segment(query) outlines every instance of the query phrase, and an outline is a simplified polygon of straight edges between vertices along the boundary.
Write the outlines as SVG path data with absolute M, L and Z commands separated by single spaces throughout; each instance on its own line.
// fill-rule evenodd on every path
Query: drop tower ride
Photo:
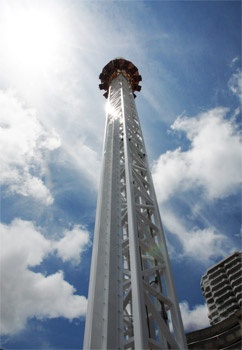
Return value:
M 136 91 L 142 90 L 139 83 L 142 79 L 133 63 L 122 58 L 118 58 L 109 62 L 103 69 L 99 77 L 101 81 L 99 88 L 105 90 L 104 95 L 107 99 L 107 106 L 105 135 L 101 175 L 96 217 L 86 320 L 84 343 L 84 349 L 187 349 L 182 321 L 163 230 L 143 137 L 134 99 Z

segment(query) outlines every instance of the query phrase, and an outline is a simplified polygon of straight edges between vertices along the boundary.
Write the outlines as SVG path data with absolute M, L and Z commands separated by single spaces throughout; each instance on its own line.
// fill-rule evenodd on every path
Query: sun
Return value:
M 26 76 L 30 75 L 30 76 L 49 69 L 55 64 L 55 61 L 59 52 L 62 36 L 62 29 L 57 17 L 52 8 L 52 11 L 48 8 L 30 6 L 31 1 L 28 6 L 21 5 L 12 6 L 6 9 L 5 13 L 4 24 L 1 25 L 3 32 L 3 43 L 2 41 L 4 55 L 11 67 L 21 70 Z

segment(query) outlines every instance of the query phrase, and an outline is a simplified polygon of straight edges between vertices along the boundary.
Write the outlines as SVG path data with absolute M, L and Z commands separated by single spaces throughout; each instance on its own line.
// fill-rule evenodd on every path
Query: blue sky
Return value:
M 165 230 L 182 314 L 186 332 L 208 326 L 207 310 L 200 288 L 200 281 L 207 268 L 232 252 L 241 249 L 240 233 L 241 133 L 241 1 L 119 1 L 25 0 L 0 0 L 0 103 L 1 117 L 0 126 L 2 206 L 1 213 L 1 318 L 2 348 L 7 349 L 81 349 L 83 340 L 90 264 L 105 118 L 105 100 L 98 88 L 98 76 L 104 66 L 114 57 L 123 57 L 131 61 L 138 67 L 143 79 L 142 88 L 136 100 Z

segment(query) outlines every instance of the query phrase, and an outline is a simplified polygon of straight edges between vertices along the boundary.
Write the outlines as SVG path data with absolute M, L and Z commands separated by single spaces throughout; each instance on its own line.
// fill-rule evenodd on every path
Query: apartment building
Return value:
M 211 325 L 214 325 L 224 320 L 229 317 L 242 307 L 242 252 L 237 251 L 232 254 L 207 270 L 206 274 L 203 275 L 201 281 L 201 286 L 209 311 L 209 316 Z

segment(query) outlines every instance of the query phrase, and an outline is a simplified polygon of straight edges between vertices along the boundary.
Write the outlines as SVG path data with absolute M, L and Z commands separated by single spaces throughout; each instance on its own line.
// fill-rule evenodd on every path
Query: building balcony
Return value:
M 234 280 L 238 277 L 241 276 L 241 269 L 237 269 L 239 270 L 234 271 L 229 275 L 229 279 L 230 281 Z
M 238 304 L 239 308 L 242 308 L 242 298 L 241 296 L 238 300 Z
M 210 297 L 205 301 L 209 304 L 214 304 L 214 298 L 212 297 Z
M 214 304 L 210 306 L 209 307 L 210 314 L 212 312 L 214 312 L 212 311 L 216 309 L 216 305 Z
M 218 276 L 216 275 L 220 275 L 219 274 L 224 272 L 224 268 L 222 267 L 219 267 L 215 268 L 212 272 L 208 272 L 208 276 L 210 280 L 216 277 Z
M 236 279 L 235 277 L 232 281 L 231 279 L 231 284 L 232 288 L 234 288 L 239 285 L 241 286 L 242 284 L 242 278 L 241 273 Z
M 242 296 L 242 290 L 238 290 L 240 291 L 237 291 L 235 295 L 236 295 L 236 298 L 241 298 Z
M 221 281 L 223 277 L 226 278 L 227 278 L 227 276 L 225 272 L 220 272 L 220 273 L 215 276 L 216 277 L 211 278 L 211 286 L 215 285 Z
M 207 294 L 205 293 L 210 292 L 210 285 L 207 285 L 202 289 L 204 294 Z
M 211 316 L 211 320 L 212 319 L 216 318 L 216 316 L 219 316 L 219 312 L 216 310 L 210 313 Z
M 232 302 L 234 303 L 232 303 L 223 309 L 223 312 L 221 309 L 220 314 L 222 316 L 228 317 L 227 316 L 228 314 L 233 311 L 237 309 L 239 309 L 238 303 Z
M 215 312 L 211 312 L 210 315 L 210 317 L 209 317 L 212 322 L 217 318 L 221 316 L 220 315 L 216 310 Z
M 229 317 L 235 313 L 236 311 L 237 310 L 233 310 L 229 311 L 227 318 L 228 317 Z
M 241 305 L 242 301 L 242 291 L 236 293 L 236 298 L 238 302 L 239 305 Z
M 205 290 L 209 285 L 210 284 L 207 279 L 206 277 L 206 279 L 204 278 L 203 277 L 200 284 L 202 291 L 206 291 Z
M 230 288 L 225 291 L 225 292 L 218 296 L 214 298 L 215 300 L 216 305 L 218 303 L 220 303 L 220 301 L 229 297 L 229 296 L 233 296 L 234 294 L 232 290 L 232 288 L 231 290 Z
M 231 257 L 231 258 L 228 262 L 224 263 L 224 266 L 226 269 L 232 265 L 233 265 L 236 260 L 241 261 L 241 255 L 239 254 L 234 255 L 236 256 Z
M 222 278 L 222 279 L 211 287 L 212 291 L 214 292 L 218 290 L 219 288 L 219 290 L 224 288 L 225 287 L 230 285 L 229 282 L 228 278 Z
M 221 317 L 219 316 L 217 317 L 213 320 L 212 320 L 211 324 L 213 325 L 221 321 Z
M 228 283 L 224 283 L 226 284 L 220 286 L 220 288 L 217 288 L 217 286 L 213 292 L 214 298 L 217 297 L 221 296 L 226 292 L 224 291 L 229 290 L 230 292 L 231 288 L 230 285 Z
M 205 282 L 209 280 L 208 279 L 207 274 L 203 275 L 202 276 L 201 280 L 201 284 L 207 283 Z
M 223 308 L 226 308 L 227 309 L 229 304 L 231 303 L 231 305 L 234 301 L 236 303 L 237 301 L 235 297 L 236 296 L 232 296 L 228 297 L 226 300 L 222 300 L 224 301 L 218 306 L 219 311 L 223 310 Z
M 212 296 L 212 295 L 211 291 L 207 291 L 209 292 L 205 292 L 204 295 L 206 299 L 213 297 Z
M 223 313 L 224 314 L 220 316 L 221 320 L 221 321 L 225 319 L 230 317 L 231 316 L 236 312 L 237 308 L 233 308 L 229 310 L 227 310 Z
M 230 267 L 226 269 L 226 273 L 229 275 L 236 271 L 240 270 L 242 265 L 240 261 L 239 261 L 235 263 L 233 263 L 235 264 Z
M 235 294 L 239 292 L 242 292 L 242 287 L 239 283 L 237 286 L 236 284 L 233 288 L 233 291 Z

